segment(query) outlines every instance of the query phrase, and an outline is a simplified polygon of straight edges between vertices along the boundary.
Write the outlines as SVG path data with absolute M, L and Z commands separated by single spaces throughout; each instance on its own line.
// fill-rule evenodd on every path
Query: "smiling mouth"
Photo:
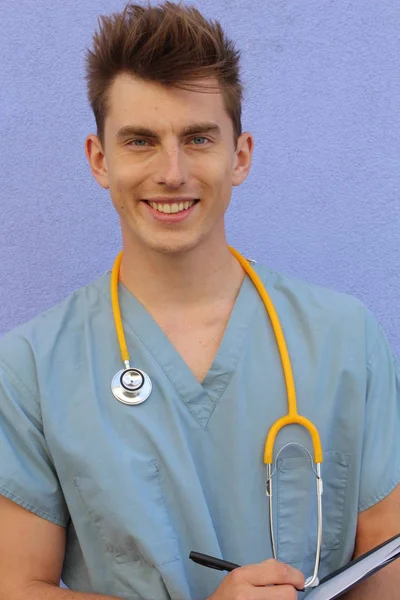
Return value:
M 196 199 L 195 200 L 176 203 L 168 203 L 154 202 L 144 201 L 152 208 L 157 211 L 165 214 L 175 214 L 187 210 L 200 200 Z

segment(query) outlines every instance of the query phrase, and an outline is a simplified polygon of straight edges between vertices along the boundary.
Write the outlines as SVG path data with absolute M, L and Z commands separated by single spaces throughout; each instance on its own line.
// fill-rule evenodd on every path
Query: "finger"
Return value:
M 262 587 L 253 588 L 257 595 L 254 595 L 254 600 L 297 600 L 298 596 L 296 589 L 292 586 L 288 585 L 277 585 L 260 588 Z
M 298 570 L 286 564 L 273 559 L 261 563 L 246 566 L 236 569 L 230 573 L 230 577 L 238 582 L 245 581 L 254 586 L 279 585 L 290 585 L 298 589 L 303 589 L 305 581 L 304 575 Z

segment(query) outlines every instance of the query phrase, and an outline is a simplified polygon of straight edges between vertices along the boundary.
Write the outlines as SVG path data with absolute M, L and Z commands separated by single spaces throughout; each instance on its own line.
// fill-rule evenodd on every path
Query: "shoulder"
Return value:
M 91 283 L 71 293 L 61 302 L 33 318 L 29 321 L 20 325 L 8 332 L 0 338 L 0 370 L 13 373 L 24 374 L 27 381 L 35 380 L 36 365 L 50 356 L 58 346 L 82 334 L 88 315 L 95 315 L 101 305 L 107 300 L 109 276 L 108 272 Z
M 343 339 L 347 339 L 351 336 L 363 341 L 366 348 L 367 357 L 374 351 L 378 337 L 383 333 L 380 325 L 373 313 L 357 298 L 349 294 L 341 292 L 288 275 L 280 272 L 274 271 L 263 265 L 256 264 L 255 269 L 262 280 L 277 310 L 284 318 L 289 317 L 302 323 L 303 328 L 311 328 L 316 331 L 323 332 L 329 332 L 336 338 L 340 335 Z
M 281 300 L 286 299 L 286 302 L 296 304 L 298 308 L 312 312 L 335 313 L 343 314 L 350 313 L 362 312 L 367 309 L 362 302 L 353 296 L 316 284 L 280 272 L 274 271 L 263 265 L 256 264 L 255 269 L 269 291 Z

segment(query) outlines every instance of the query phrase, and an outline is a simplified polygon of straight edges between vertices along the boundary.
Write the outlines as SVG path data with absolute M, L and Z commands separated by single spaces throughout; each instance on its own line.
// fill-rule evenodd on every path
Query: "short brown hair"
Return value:
M 186 6 L 168 1 L 156 8 L 147 0 L 147 7 L 128 3 L 122 12 L 99 17 L 99 31 L 93 35 L 93 50 L 88 49 L 86 57 L 86 77 L 89 101 L 95 117 L 98 137 L 104 144 L 104 123 L 108 108 L 108 92 L 116 76 L 122 73 L 131 74 L 144 81 L 157 82 L 166 86 L 195 91 L 209 90 L 222 93 L 225 110 L 232 120 L 235 149 L 241 132 L 241 108 L 243 92 L 239 70 L 240 51 L 235 49 L 233 42 L 227 39 L 218 21 L 207 21 L 194 6 Z M 219 87 L 188 83 L 204 77 L 216 77 Z

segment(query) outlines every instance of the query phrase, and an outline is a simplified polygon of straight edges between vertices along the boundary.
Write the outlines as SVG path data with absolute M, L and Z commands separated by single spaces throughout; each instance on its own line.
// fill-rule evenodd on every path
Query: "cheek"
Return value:
M 114 176 L 110 180 L 110 186 L 109 190 L 112 203 L 117 212 L 121 213 L 125 212 L 126 208 L 127 191 L 126 184 L 120 179 L 115 177 L 115 173 Z
M 232 166 L 229 162 L 229 164 L 225 164 L 223 169 L 219 173 L 218 182 L 218 186 L 220 191 L 224 197 L 228 194 L 229 195 L 232 189 Z
M 222 160 L 220 156 L 215 156 L 197 168 L 191 175 L 198 181 L 203 183 L 208 188 L 217 191 L 231 187 L 232 175 L 232 171 L 233 167 L 231 162 L 225 156 Z
M 132 183 L 132 170 L 118 166 L 118 168 L 111 169 L 111 171 L 109 175 L 110 183 L 113 188 L 117 193 L 121 193 L 125 191 Z
M 112 169 L 109 173 L 110 194 L 114 205 L 117 206 L 121 206 L 125 202 L 127 197 L 132 195 L 132 191 L 135 187 L 135 180 L 132 173 L 132 169 L 120 167 L 116 169 Z

